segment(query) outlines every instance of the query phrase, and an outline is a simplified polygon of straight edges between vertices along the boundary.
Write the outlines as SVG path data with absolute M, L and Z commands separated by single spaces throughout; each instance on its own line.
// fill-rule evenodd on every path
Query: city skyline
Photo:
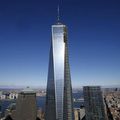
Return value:
M 70 66 L 71 70 L 71 74 L 73 87 L 76 87 L 88 85 L 99 85 L 103 86 L 120 85 L 120 53 L 120 34 L 119 36 L 120 29 L 120 14 L 119 1 L 114 1 L 110 0 L 109 3 L 107 1 L 87 1 L 71 0 L 67 0 L 60 3 L 60 19 L 67 25 L 69 29 L 68 34 L 69 38 Z M 54 2 L 49 2 L 48 0 L 42 1 L 35 0 L 25 1 L 18 1 L 17 2 L 13 1 L 13 2 L 8 1 L 6 2 L 0 2 L 0 14 L 1 18 L 0 23 L 1 28 L 0 29 L 0 86 L 42 86 L 46 87 L 47 83 L 47 76 L 49 49 L 50 39 L 51 35 L 50 32 L 52 24 L 56 23 L 57 17 L 57 11 L 58 1 L 52 0 Z

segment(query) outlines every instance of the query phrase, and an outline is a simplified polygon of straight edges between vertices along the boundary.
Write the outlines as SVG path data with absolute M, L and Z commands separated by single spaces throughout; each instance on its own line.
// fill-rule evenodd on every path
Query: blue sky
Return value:
M 60 4 L 60 18 L 62 22 L 67 25 L 68 29 L 69 48 L 69 52 L 71 72 L 73 87 L 77 87 L 85 85 L 120 85 L 120 6 L 120 0 L 84 0 L 63 0 Z M 51 36 L 51 25 L 56 23 L 57 15 L 57 11 L 58 1 L 56 0 L 9 0 L 0 1 L 0 86 L 46 86 L 47 82 L 48 65 L 49 57 L 49 52 Z

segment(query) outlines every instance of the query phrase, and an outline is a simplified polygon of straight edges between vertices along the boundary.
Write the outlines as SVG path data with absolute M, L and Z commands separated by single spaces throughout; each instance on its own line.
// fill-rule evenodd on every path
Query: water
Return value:
M 77 99 L 82 98 L 83 98 L 83 92 L 81 91 L 82 92 L 73 93 L 73 98 Z
M 38 108 L 40 108 L 44 109 L 45 107 L 45 96 L 43 97 L 37 97 L 37 104 Z
M 4 113 L 5 111 L 11 103 L 15 103 L 17 101 L 13 100 L 1 100 L 0 102 L 1 108 L 1 112 Z M 45 96 L 40 96 L 38 97 L 37 98 L 37 104 L 38 108 L 46 109 L 45 108 Z M 80 108 L 81 105 L 84 105 L 84 101 L 80 101 L 78 102 L 74 102 L 73 106 L 75 107 L 73 108 Z M 84 95 L 81 93 L 73 93 L 73 98 L 78 99 L 82 97 Z
M 84 105 L 84 100 L 80 100 L 82 101 L 77 101 L 73 103 L 73 107 L 76 108 L 81 108 L 79 107 Z M 83 92 L 78 92 L 80 93 L 76 92 L 78 93 L 73 93 L 73 98 L 77 100 L 78 99 L 83 98 Z

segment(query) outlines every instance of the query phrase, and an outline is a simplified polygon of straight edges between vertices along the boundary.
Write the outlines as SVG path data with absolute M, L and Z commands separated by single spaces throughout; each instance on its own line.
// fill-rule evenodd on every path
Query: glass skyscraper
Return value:
M 71 80 L 69 64 L 68 54 L 68 50 L 67 31 L 67 27 L 59 22 L 57 24 L 53 25 L 52 26 L 52 38 L 50 50 L 49 63 L 48 77 L 47 86 L 46 105 L 46 120 L 73 120 L 73 106 L 72 91 Z
M 84 94 L 85 108 L 86 116 L 86 120 L 106 120 L 105 113 L 104 105 L 103 101 L 102 92 L 100 86 L 85 86 L 83 89 Z

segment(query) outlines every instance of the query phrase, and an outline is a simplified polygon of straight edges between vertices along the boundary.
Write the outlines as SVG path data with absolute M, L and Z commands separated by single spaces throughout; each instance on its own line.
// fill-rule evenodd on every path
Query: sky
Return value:
M 68 29 L 69 53 L 70 64 L 72 84 L 73 87 L 76 87 L 88 85 L 99 85 L 103 86 L 120 85 L 120 6 L 120 1 L 118 0 L 60 0 L 0 0 L 0 86 L 25 86 L 46 87 L 47 83 L 48 66 L 49 58 L 49 53 L 51 37 L 51 25 L 55 24 L 57 19 L 57 8 L 59 2 L 60 8 L 60 19 L 63 24 L 67 25 Z

